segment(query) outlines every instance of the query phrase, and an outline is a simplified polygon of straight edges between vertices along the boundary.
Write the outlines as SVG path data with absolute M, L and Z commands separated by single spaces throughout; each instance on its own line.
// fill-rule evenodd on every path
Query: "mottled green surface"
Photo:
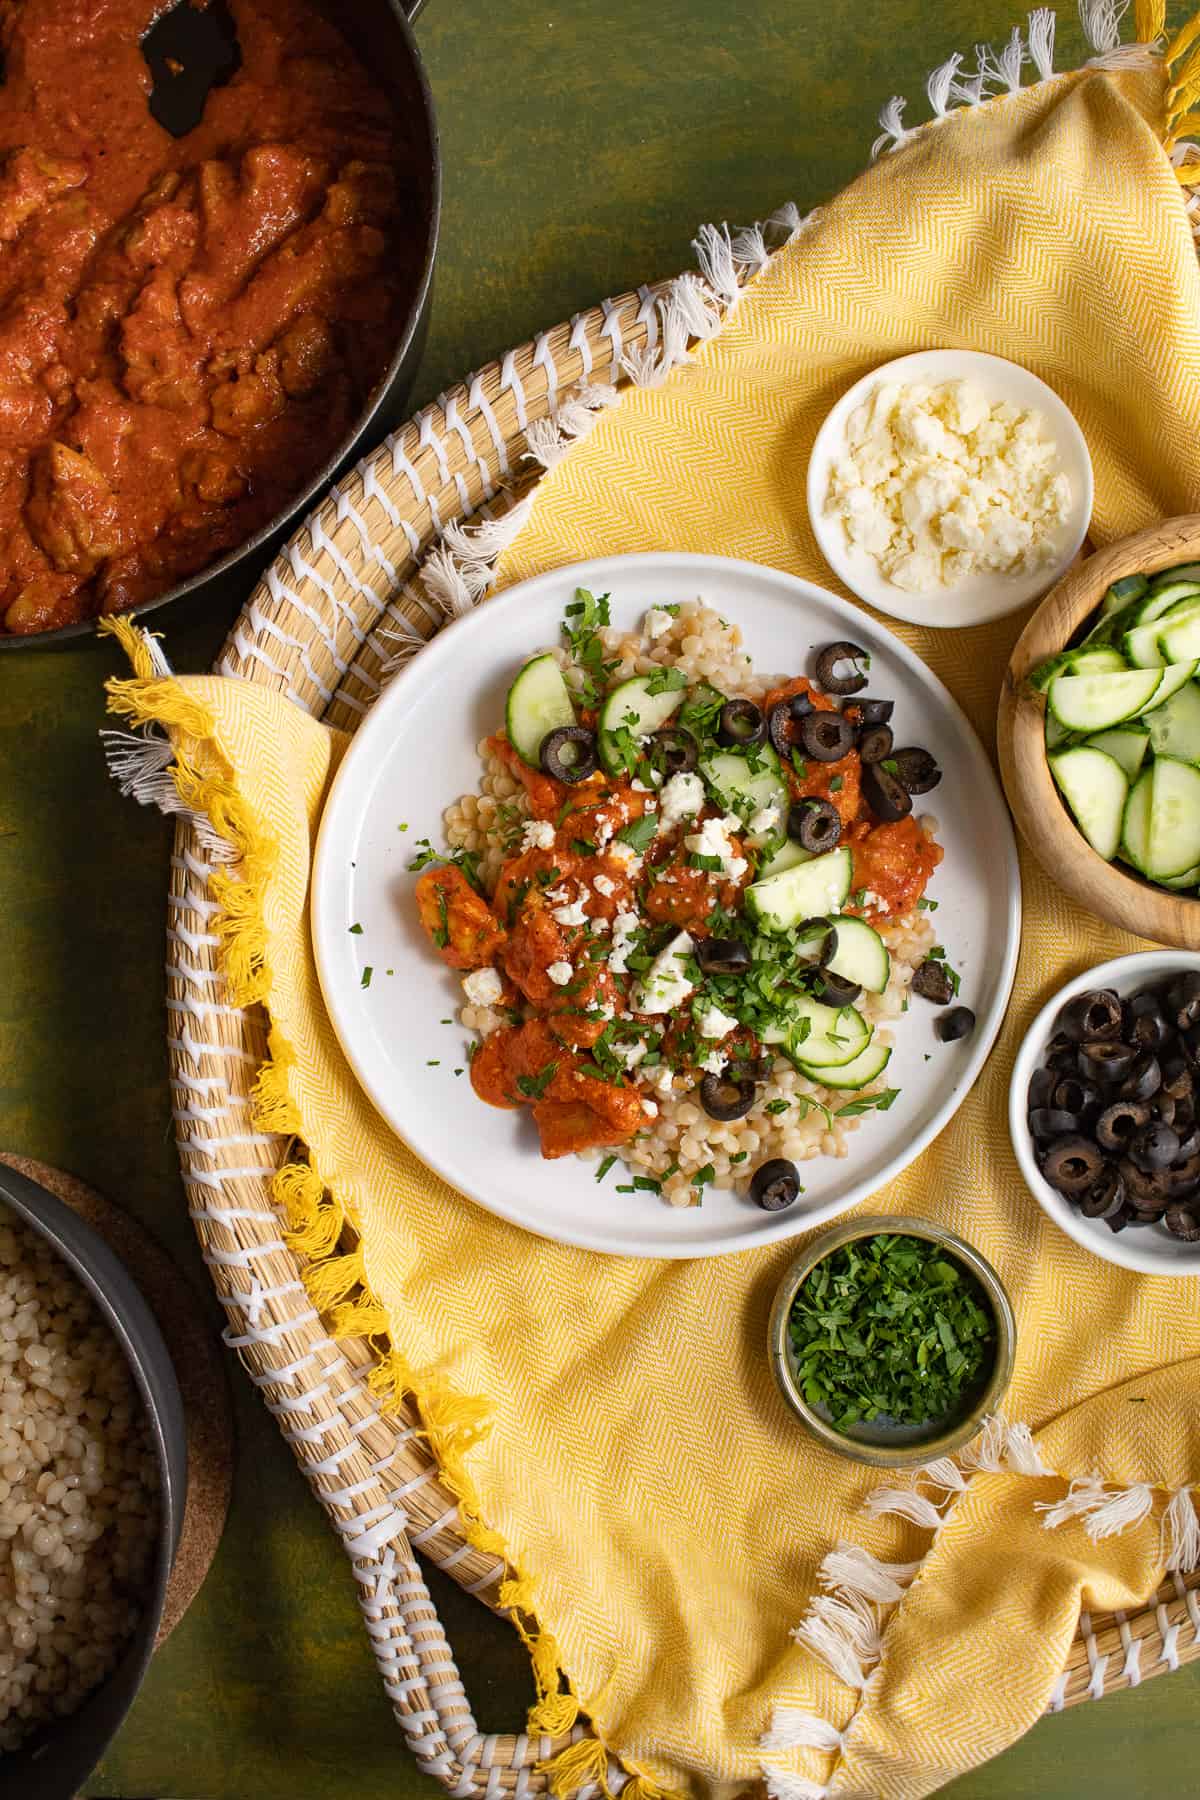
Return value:
M 793 196 L 803 207 L 835 191 L 862 166 L 879 106 L 894 92 L 911 93 L 916 117 L 926 68 L 954 48 L 1005 36 L 1013 16 L 1000 0 L 899 0 L 860 9 L 828 0 L 682 0 L 484 4 L 480 0 L 434 0 L 418 30 L 439 104 L 446 165 L 446 200 L 435 320 L 416 400 L 603 295 L 684 266 L 694 226 L 705 218 L 746 220 Z M 76 1171 L 129 1206 L 174 1250 L 188 1281 L 207 1289 L 185 1217 L 169 1122 L 161 997 L 167 827 L 118 798 L 105 780 L 97 747 L 103 675 L 117 666 L 113 650 L 90 644 L 68 652 L 0 658 L 0 896 L 5 924 L 0 1002 L 0 1143 Z M 240 1452 L 230 1526 L 203 1595 L 155 1662 L 144 1692 L 89 1795 L 214 1800 L 392 1800 L 434 1787 L 418 1779 L 375 1677 L 346 1566 L 268 1417 L 236 1374 Z M 1200 1665 L 1044 1724 L 1019 1746 L 951 1790 L 958 1800 L 1200 1793 L 1194 1736 Z M 483 1728 L 516 1728 L 529 1693 L 524 1656 L 507 1631 L 446 1582 L 433 1584 Z M 227 620 L 176 613 L 161 620 L 177 665 L 198 670 L 214 656 Z M 1074 25 L 1062 33 L 1063 62 L 1079 55 Z

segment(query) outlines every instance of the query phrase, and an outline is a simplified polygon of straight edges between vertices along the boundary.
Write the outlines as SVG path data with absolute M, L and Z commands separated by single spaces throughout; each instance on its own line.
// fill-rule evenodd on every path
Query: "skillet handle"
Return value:
M 400 0 L 400 5 L 410 25 L 414 23 L 425 5 L 425 0 Z

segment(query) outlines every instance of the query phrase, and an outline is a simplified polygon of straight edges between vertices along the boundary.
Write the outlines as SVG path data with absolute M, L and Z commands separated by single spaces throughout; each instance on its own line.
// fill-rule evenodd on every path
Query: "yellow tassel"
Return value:
M 455 1395 L 442 1378 L 437 1378 L 422 1388 L 419 1401 L 425 1431 L 439 1464 L 453 1466 L 463 1453 L 480 1441 L 490 1428 L 491 1410 L 489 1403 L 480 1396 Z
M 506 1578 L 500 1585 L 498 1591 L 498 1601 L 501 1609 L 531 1612 L 536 1584 L 532 1577 L 521 1575 Z
M 244 1006 L 268 999 L 271 987 L 271 967 L 268 955 L 268 933 L 263 913 L 262 896 L 258 887 L 217 867 L 210 872 L 209 889 L 221 910 L 213 920 L 216 935 L 221 939 L 222 962 L 231 1000 L 235 1005 Z
M 621 1791 L 622 1800 L 688 1800 L 688 1796 L 682 1791 L 663 1787 L 650 1777 L 639 1773 L 634 1776 Z
M 1166 16 L 1166 7 L 1165 0 L 1135 0 L 1134 16 L 1135 24 L 1135 39 L 1138 43 L 1147 44 L 1154 43 L 1165 30 Z
M 1165 102 L 1169 123 L 1173 125 L 1194 101 L 1200 91 L 1200 50 L 1192 53 L 1180 70 L 1177 79 L 1166 89 Z
M 345 1209 L 326 1189 L 317 1172 L 307 1163 L 289 1163 L 277 1171 L 272 1183 L 273 1196 L 284 1210 L 287 1225 L 286 1238 L 290 1245 L 315 1263 L 330 1256 L 336 1249 L 345 1221 Z
M 289 1093 L 287 1070 L 295 1061 L 294 1052 L 278 1034 L 273 1032 L 270 1038 L 269 1060 L 261 1065 L 252 1090 L 252 1116 L 256 1128 L 265 1132 L 284 1134 L 300 1132 L 303 1128 L 299 1112 Z
M 156 671 L 148 646 L 148 638 L 152 635 L 133 625 L 132 621 L 119 615 L 110 615 L 97 620 L 97 634 L 114 636 L 140 680 L 148 680 L 154 678 Z
M 368 1388 L 379 1400 L 384 1413 L 399 1409 L 412 1387 L 411 1374 L 399 1352 L 394 1348 L 378 1361 L 368 1377 Z
M 543 1767 L 551 1793 L 561 1800 L 588 1784 L 596 1784 L 606 1796 L 611 1794 L 607 1783 L 608 1755 L 604 1745 L 596 1737 L 586 1737 L 573 1744 L 569 1745 Z
M 304 1281 L 310 1297 L 318 1311 L 325 1312 L 347 1297 L 353 1288 L 363 1284 L 365 1277 L 361 1246 L 345 1255 L 330 1258 L 307 1269 L 304 1274 Z
M 385 1336 L 389 1329 L 389 1318 L 386 1310 L 380 1302 L 369 1295 L 360 1300 L 343 1303 L 333 1308 L 329 1314 L 326 1322 L 331 1336 L 336 1339 L 352 1336 L 370 1337 Z
M 579 1715 L 578 1697 L 561 1687 L 560 1657 L 556 1640 L 546 1632 L 534 1637 L 521 1632 L 530 1652 L 532 1671 L 539 1698 L 527 1714 L 527 1730 L 530 1735 L 554 1737 L 564 1735 L 574 1727 Z
M 1165 62 L 1169 65 L 1174 64 L 1200 37 L 1200 11 L 1179 30 L 1167 45 L 1164 55 Z

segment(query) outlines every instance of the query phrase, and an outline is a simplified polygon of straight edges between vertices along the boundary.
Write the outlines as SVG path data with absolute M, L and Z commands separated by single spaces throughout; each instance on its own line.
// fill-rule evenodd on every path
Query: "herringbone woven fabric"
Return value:
M 1002 1272 L 1017 1309 L 1022 1348 L 1007 1411 L 1037 1428 L 1048 1467 L 1156 1492 L 1123 1535 L 1094 1544 L 1077 1521 L 1045 1533 L 1033 1500 L 1062 1500 L 1064 1481 L 997 1471 L 977 1476 L 948 1515 L 915 1585 L 895 1610 L 866 1697 L 788 1637 L 812 1597 L 822 1557 L 847 1536 L 889 1561 L 924 1556 L 929 1534 L 895 1517 L 858 1518 L 869 1480 L 800 1436 L 776 1395 L 763 1352 L 767 1308 L 788 1249 L 680 1265 L 602 1259 L 543 1242 L 495 1220 L 444 1187 L 383 1130 L 345 1065 L 319 1002 L 305 913 L 312 843 L 341 741 L 262 688 L 215 679 L 177 683 L 196 710 L 161 707 L 210 797 L 238 796 L 233 824 L 266 872 L 260 970 L 288 1104 L 318 1171 L 360 1228 L 363 1271 L 437 1439 L 439 1416 L 464 1438 L 459 1399 L 486 1398 L 492 1423 L 466 1456 L 468 1515 L 522 1574 L 522 1593 L 606 1744 L 660 1780 L 712 1789 L 769 1771 L 776 1793 L 919 1796 L 1011 1741 L 1046 1709 L 1083 1604 L 1132 1605 L 1162 1578 L 1164 1496 L 1200 1477 L 1196 1286 L 1136 1277 L 1082 1257 L 1025 1193 L 1007 1147 L 1003 1103 L 1014 1044 L 1048 991 L 1087 963 L 1135 946 L 1071 908 L 1030 863 L 1024 870 L 1027 935 L 1008 1025 L 987 1071 L 950 1129 L 875 1207 L 924 1212 L 962 1228 Z M 1157 141 L 1162 77 L 1090 74 L 954 115 L 866 175 L 767 268 L 719 335 L 661 387 L 632 391 L 544 481 L 529 525 L 503 563 L 505 581 L 606 550 L 702 549 L 760 560 L 824 581 L 802 500 L 807 449 L 832 398 L 881 359 L 931 343 L 963 343 L 1015 357 L 1048 378 L 1078 413 L 1096 457 L 1098 538 L 1200 506 L 1200 278 L 1177 184 Z M 1014 624 L 965 634 L 907 634 L 954 690 L 986 739 Z M 761 1738 L 789 1707 L 831 1722 L 838 1759 Z

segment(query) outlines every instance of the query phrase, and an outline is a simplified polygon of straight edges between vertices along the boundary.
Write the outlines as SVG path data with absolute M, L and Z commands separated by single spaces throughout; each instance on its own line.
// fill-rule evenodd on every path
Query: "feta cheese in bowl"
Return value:
M 855 594 L 893 616 L 928 625 L 958 627 L 989 621 L 1029 603 L 1056 581 L 1080 549 L 1092 514 L 1093 478 L 1086 442 L 1072 414 L 1056 394 L 1029 371 L 1002 359 L 971 351 L 943 350 L 903 357 L 862 378 L 831 410 L 814 443 L 808 470 L 808 511 L 818 545 L 835 572 Z

